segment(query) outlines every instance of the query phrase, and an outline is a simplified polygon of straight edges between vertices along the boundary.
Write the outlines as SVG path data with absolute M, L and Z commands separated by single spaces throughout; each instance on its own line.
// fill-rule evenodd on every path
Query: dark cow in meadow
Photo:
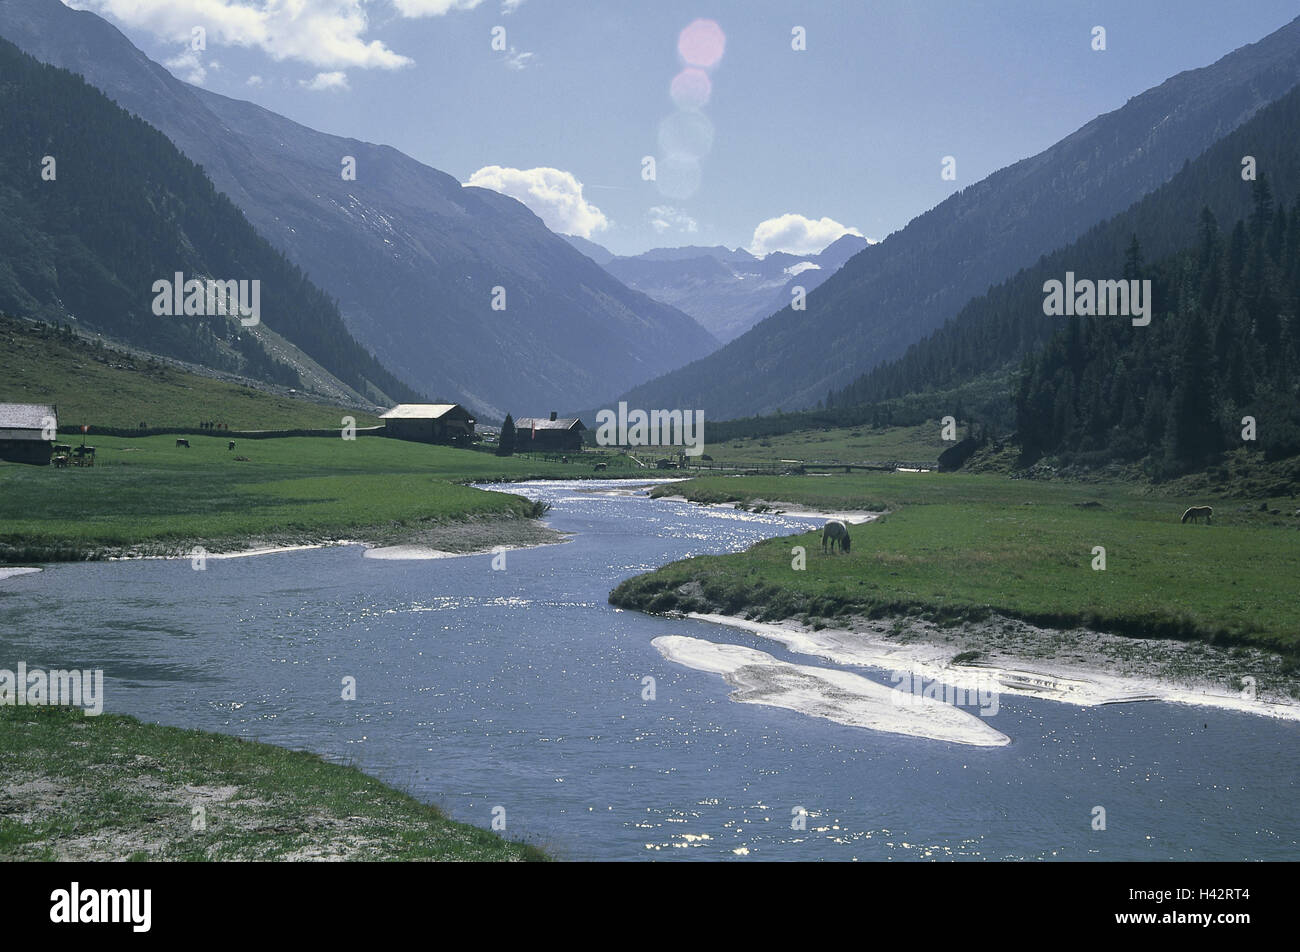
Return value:
M 1195 522 L 1203 517 L 1208 524 L 1212 524 L 1212 518 L 1213 508 L 1209 506 L 1195 506 L 1187 509 L 1183 515 L 1181 521 L 1182 523 Z
M 824 554 L 829 544 L 832 553 L 837 543 L 843 553 L 850 552 L 851 541 L 847 527 L 843 521 L 833 520 L 825 524 L 822 531 L 822 545 Z
M 189 448 L 190 446 L 189 441 L 186 439 L 177 438 L 176 442 L 176 446 Z
M 233 451 L 236 445 L 234 441 L 228 441 L 228 451 Z

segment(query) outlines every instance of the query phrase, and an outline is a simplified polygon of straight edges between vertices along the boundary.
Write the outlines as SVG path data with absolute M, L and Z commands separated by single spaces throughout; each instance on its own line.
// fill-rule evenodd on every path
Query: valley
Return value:
M 680 4 L 547 8 L 539 0 L 0 0 L 0 870 L 22 861 L 16 880 L 93 879 L 65 863 L 192 862 L 1288 862 L 1300 854 L 1300 19 L 1279 0 L 1228 12 L 1207 0 L 1107 6 L 1095 14 L 1000 0 L 979 8 L 725 0 L 707 17 Z M 1111 913 L 1111 893 L 1011 886 L 960 914 L 1010 909 L 1009 930 Z M 400 891 L 366 867 L 334 876 L 347 889 L 348 908 L 402 906 Z M 250 865 L 244 881 L 295 910 L 307 879 Z M 342 887 L 305 887 L 344 909 Z

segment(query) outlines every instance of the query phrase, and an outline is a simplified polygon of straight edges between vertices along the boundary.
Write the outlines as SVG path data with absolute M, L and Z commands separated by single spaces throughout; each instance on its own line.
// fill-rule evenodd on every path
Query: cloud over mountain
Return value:
M 549 229 L 558 234 L 567 234 L 587 238 L 609 227 L 610 221 L 599 208 L 586 201 L 583 195 L 583 185 L 570 172 L 548 167 L 540 167 L 524 170 L 493 165 L 482 168 L 472 174 L 466 185 L 487 188 L 518 200 L 540 217 Z
M 755 229 L 749 249 L 753 254 L 760 257 L 775 251 L 782 251 L 797 255 L 815 254 L 845 234 L 864 237 L 858 229 L 843 225 L 828 217 L 815 220 L 796 213 L 787 213 L 782 215 L 762 221 Z
M 297 0 L 287 3 L 280 0 L 72 0 L 67 5 L 112 18 L 124 24 L 149 31 L 160 38 L 189 42 L 197 26 L 206 31 L 205 41 L 259 49 L 276 61 L 294 60 L 330 71 L 351 68 L 396 69 L 411 65 L 414 61 L 378 40 L 365 38 L 370 26 L 367 0 Z M 392 9 L 400 17 L 409 19 L 444 15 L 477 8 L 484 0 L 392 0 Z M 513 11 L 523 0 L 506 0 L 503 12 Z

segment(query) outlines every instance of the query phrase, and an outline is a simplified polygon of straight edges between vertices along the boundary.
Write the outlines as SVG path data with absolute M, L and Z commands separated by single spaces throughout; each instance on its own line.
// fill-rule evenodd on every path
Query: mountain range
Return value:
M 761 320 L 790 304 L 795 287 L 802 287 L 806 293 L 820 285 L 851 258 L 870 244 L 866 238 L 845 234 L 818 253 L 804 256 L 775 251 L 760 258 L 741 248 L 691 246 L 655 249 L 633 256 L 618 256 L 594 242 L 570 235 L 565 238 L 629 287 L 642 292 L 656 300 L 683 310 L 724 343 L 734 339 Z
M 3 0 L 0 4 L 0 34 L 37 59 L 79 73 L 116 102 L 160 130 L 238 206 L 257 230 L 337 301 L 349 331 L 405 383 L 431 396 L 465 403 L 484 416 L 592 405 L 633 383 L 648 380 L 716 349 L 717 339 L 684 313 L 628 288 L 551 231 L 521 203 L 490 190 L 462 186 L 456 179 L 386 146 L 320 133 L 248 102 L 234 100 L 182 82 L 145 56 L 111 24 L 89 12 L 71 10 L 57 0 Z M 344 157 L 355 159 L 355 181 L 343 177 Z
M 884 361 L 900 356 L 908 346 L 953 317 L 967 301 L 1125 208 L 1170 179 L 1186 163 L 1300 82 L 1300 22 L 1299 18 L 1256 43 L 1238 49 L 1208 67 L 1183 72 L 1092 121 L 1038 155 L 1019 161 L 965 188 L 849 262 L 808 296 L 805 311 L 785 307 L 709 356 L 622 395 L 631 407 L 703 409 L 708 419 L 725 419 L 812 406 Z

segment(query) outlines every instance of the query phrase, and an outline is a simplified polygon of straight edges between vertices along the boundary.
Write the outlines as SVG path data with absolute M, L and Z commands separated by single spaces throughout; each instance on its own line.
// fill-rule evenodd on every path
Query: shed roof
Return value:
M 586 429 L 580 418 L 572 418 L 551 420 L 547 418 L 521 418 L 515 421 L 516 430 L 526 429 L 551 430 L 567 430 L 575 428 Z
M 47 417 L 52 418 L 57 418 L 54 406 L 41 404 L 0 403 L 0 429 L 33 429 L 40 430 L 44 429 L 44 421 Z
M 464 410 L 457 404 L 401 404 L 380 415 L 380 419 L 439 419 L 451 411 L 458 409 Z

